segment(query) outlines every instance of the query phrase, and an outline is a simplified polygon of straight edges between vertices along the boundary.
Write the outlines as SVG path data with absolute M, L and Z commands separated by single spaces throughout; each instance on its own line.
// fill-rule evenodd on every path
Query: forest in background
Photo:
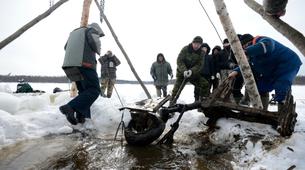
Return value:
M 68 78 L 65 76 L 42 76 L 24 75 L 0 75 L 0 82 L 17 82 L 22 79 L 26 82 L 48 83 L 66 83 L 70 82 Z M 294 82 L 292 83 L 295 85 L 305 85 L 305 76 L 297 76 Z M 118 79 L 116 82 L 116 83 L 121 84 L 138 84 L 138 81 L 134 80 L 122 80 Z M 154 82 L 152 81 L 143 81 L 143 83 L 147 84 L 151 84 Z M 170 79 L 170 84 L 173 84 L 175 80 L 173 78 L 171 81 Z
M 29 82 L 46 83 L 67 83 L 71 81 L 65 76 L 42 76 L 24 75 L 0 75 L 0 82 L 17 82 L 23 79 L 25 82 Z M 120 79 L 116 80 L 117 85 L 118 84 L 138 84 L 138 81 L 134 80 L 119 80 Z M 147 84 L 151 84 L 154 82 L 152 81 L 143 81 L 143 83 Z M 174 84 L 174 80 L 170 80 L 170 84 Z

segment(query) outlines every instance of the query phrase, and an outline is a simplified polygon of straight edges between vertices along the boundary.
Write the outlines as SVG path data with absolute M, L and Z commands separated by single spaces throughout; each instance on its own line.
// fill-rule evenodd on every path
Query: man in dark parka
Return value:
M 171 78 L 172 80 L 173 76 L 171 65 L 165 59 L 164 55 L 161 53 L 160 52 L 157 56 L 157 61 L 154 62 L 151 67 L 150 72 L 151 75 L 154 81 L 154 84 L 156 88 L 158 98 L 159 97 L 161 97 L 161 89 L 163 93 L 163 97 L 165 97 L 167 94 L 167 87 L 169 79 L 168 78 L 168 74 Z

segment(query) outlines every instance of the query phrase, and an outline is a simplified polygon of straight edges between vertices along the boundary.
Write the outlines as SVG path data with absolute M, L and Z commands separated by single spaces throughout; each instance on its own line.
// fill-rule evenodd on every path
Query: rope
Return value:
M 120 130 L 120 126 L 122 131 L 121 142 L 121 146 L 123 146 L 123 137 L 125 125 L 124 120 L 123 122 L 124 116 L 124 110 L 122 111 L 121 120 L 118 126 L 115 134 L 113 142 L 114 141 L 115 141 L 117 137 L 118 133 L 118 131 Z M 123 107 L 124 107 L 123 103 L 117 90 L 115 86 L 114 87 L 115 91 L 117 96 L 118 97 L 120 102 L 122 106 Z M 113 145 L 112 146 L 113 148 Z M 111 149 L 112 151 L 112 148 Z
M 201 6 L 208 18 L 213 27 L 216 32 L 221 43 L 222 43 L 222 40 L 219 33 L 214 24 L 207 12 L 203 5 L 202 4 L 200 0 L 199 1 L 199 2 Z
M 122 106 L 123 107 L 124 107 L 123 103 L 120 97 L 119 93 L 118 93 L 116 88 L 114 84 L 114 88 L 118 98 Z

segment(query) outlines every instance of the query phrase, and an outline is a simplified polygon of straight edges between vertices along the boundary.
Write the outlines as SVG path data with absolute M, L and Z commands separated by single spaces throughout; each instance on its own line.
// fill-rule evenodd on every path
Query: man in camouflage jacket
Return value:
M 200 36 L 196 36 L 190 44 L 184 47 L 183 48 L 180 52 L 177 59 L 177 69 L 176 78 L 177 78 L 172 92 L 172 96 L 171 105 L 177 102 L 172 100 L 176 96 L 179 89 L 184 79 L 192 84 L 197 88 L 196 93 L 198 93 L 200 97 L 201 98 L 208 95 L 209 93 L 209 86 L 207 80 L 200 75 L 200 73 L 203 61 L 202 59 L 204 54 L 200 48 L 203 42 L 202 38 Z M 195 93 L 194 96 L 198 96 Z
M 119 59 L 114 55 L 113 55 L 111 51 L 109 49 L 106 54 L 98 59 L 101 65 L 101 96 L 110 98 L 111 97 L 114 86 L 116 79 L 116 67 L 121 63 Z M 105 95 L 105 92 L 107 88 L 107 95 Z

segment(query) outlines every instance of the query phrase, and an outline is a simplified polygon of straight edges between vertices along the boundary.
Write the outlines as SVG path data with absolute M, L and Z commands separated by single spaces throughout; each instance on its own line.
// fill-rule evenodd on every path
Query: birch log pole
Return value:
M 88 25 L 88 21 L 89 17 L 90 7 L 92 0 L 84 0 L 83 5 L 82 15 L 81 18 L 80 27 L 86 27 Z M 73 97 L 77 96 L 77 87 L 75 82 L 72 82 L 71 88 L 70 91 L 70 96 Z
M 288 40 L 294 44 L 297 49 L 301 52 L 304 57 L 305 57 L 305 38 L 303 34 L 286 23 L 280 19 L 266 14 L 262 6 L 253 0 L 244 0 L 244 1 L 249 7 L 260 15 L 265 20 L 275 29 L 288 39 Z M 300 22 L 304 22 L 302 21 L 300 20 Z
M 109 21 L 103 11 L 97 0 L 95 0 L 95 2 L 97 6 L 100 11 L 101 16 L 102 16 L 106 23 L 114 39 L 124 56 L 127 62 L 128 63 L 131 70 L 138 81 L 143 89 L 146 95 L 150 100 L 151 98 L 151 96 L 149 92 L 144 84 L 138 75 L 132 63 L 123 47 L 118 39 L 118 38 L 115 33 Z
M 249 96 L 254 108 L 262 108 L 262 104 L 261 99 L 259 93 L 257 89 L 256 83 L 249 64 L 243 50 L 240 42 L 237 36 L 230 18 L 225 4 L 223 0 L 214 0 L 214 4 L 216 8 L 217 14 L 218 14 L 224 30 L 226 34 L 234 54 L 235 55 L 240 68 L 244 79 L 246 84 L 246 88 L 249 94 Z
M 0 43 L 0 50 L 20 36 L 29 29 L 42 20 L 48 16 L 60 6 L 69 0 L 60 0 L 46 11 L 32 20 L 28 23 L 19 29 L 14 33 L 2 41 Z

